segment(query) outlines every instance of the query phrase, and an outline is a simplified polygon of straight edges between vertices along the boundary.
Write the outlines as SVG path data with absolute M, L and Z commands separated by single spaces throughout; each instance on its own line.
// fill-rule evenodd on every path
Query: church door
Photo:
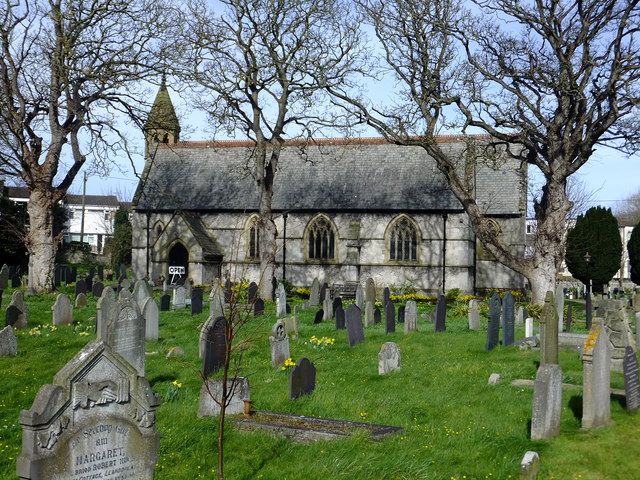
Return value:
M 168 260 L 169 268 L 168 272 L 169 274 L 167 278 L 170 284 L 183 284 L 188 279 L 189 259 L 188 251 L 181 243 L 177 243 L 170 249 Z

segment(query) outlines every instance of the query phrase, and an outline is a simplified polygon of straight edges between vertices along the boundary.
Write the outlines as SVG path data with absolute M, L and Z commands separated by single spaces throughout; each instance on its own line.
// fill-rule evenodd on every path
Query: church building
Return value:
M 273 214 L 277 229 L 277 277 L 298 286 L 309 286 L 315 277 L 333 284 L 352 284 L 372 276 L 378 285 L 411 285 L 428 294 L 457 288 L 466 293 L 488 288 L 522 288 L 524 278 L 493 260 L 475 237 L 466 214 L 433 161 L 421 147 L 396 146 L 379 137 L 351 139 L 321 139 L 310 142 L 292 141 L 284 147 L 274 182 Z M 160 88 L 146 124 L 147 159 L 133 202 L 133 267 L 136 277 L 191 278 L 195 284 L 210 284 L 214 278 L 261 280 L 258 222 L 259 189 L 253 176 L 252 141 L 179 141 L 180 126 L 165 84 Z M 502 153 L 492 159 L 476 158 L 470 153 L 473 142 L 482 142 L 484 137 L 443 136 L 437 140 L 461 165 L 481 207 L 495 220 L 497 230 L 508 240 L 514 250 L 524 255 L 527 175 L 526 165 Z

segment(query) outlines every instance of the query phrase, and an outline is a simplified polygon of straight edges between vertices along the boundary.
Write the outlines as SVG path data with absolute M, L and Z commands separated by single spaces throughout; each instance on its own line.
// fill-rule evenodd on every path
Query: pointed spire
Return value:
M 144 130 L 149 134 L 155 132 L 155 136 L 161 139 L 167 134 L 172 134 L 174 141 L 178 141 L 180 130 L 180 125 L 170 96 L 166 84 L 166 76 L 164 71 L 161 78 L 161 84 L 144 127 Z

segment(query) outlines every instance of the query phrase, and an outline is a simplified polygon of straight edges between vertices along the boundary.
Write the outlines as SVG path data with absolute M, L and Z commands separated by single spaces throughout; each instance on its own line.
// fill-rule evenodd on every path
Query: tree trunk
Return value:
M 26 246 L 30 256 L 29 261 L 32 270 L 29 275 L 31 286 L 35 292 L 45 292 L 54 290 L 53 276 L 55 257 L 57 249 L 57 244 L 53 234 L 53 209 L 54 203 L 51 192 L 33 189 L 31 191 L 27 209 L 29 217 L 29 228 L 26 239 Z
M 531 289 L 531 302 L 534 304 L 543 304 L 544 302 L 547 291 L 555 291 L 556 275 L 557 270 L 554 262 L 551 257 L 543 257 L 538 260 L 533 268 L 527 273 L 525 275 L 529 282 Z
M 277 232 L 272 213 L 273 184 L 274 176 L 274 161 L 267 162 L 265 156 L 267 151 L 262 151 L 258 158 L 262 165 L 259 185 L 260 189 L 259 219 L 260 241 L 260 279 L 259 290 L 262 299 L 271 301 L 273 297 L 273 292 L 272 279 L 275 273 L 276 239 Z

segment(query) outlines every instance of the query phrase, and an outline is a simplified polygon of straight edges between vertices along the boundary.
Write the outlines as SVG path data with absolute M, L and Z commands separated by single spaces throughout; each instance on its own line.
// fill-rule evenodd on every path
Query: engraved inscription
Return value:
M 123 480 L 137 478 L 135 464 L 127 448 L 129 433 L 129 427 L 116 424 L 105 423 L 86 428 L 79 432 L 71 442 L 71 464 L 73 468 L 71 480 Z

